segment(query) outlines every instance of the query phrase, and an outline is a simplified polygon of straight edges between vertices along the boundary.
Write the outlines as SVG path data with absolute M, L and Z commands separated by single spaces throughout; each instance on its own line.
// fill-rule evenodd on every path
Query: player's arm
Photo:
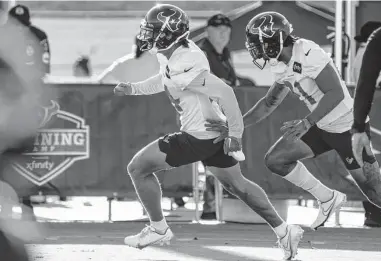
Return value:
M 131 94 L 129 95 L 149 95 L 159 93 L 164 91 L 164 88 L 162 80 L 162 74 L 158 74 L 149 78 L 144 81 L 133 83 L 131 83 Z
M 379 77 L 381 69 L 381 29 L 379 29 L 371 36 L 364 53 L 362 64 L 360 71 L 359 79 L 357 85 L 355 93 L 354 102 L 354 120 L 353 129 L 363 133 L 365 129 L 365 122 L 371 108 L 375 90 L 376 86 L 377 78 Z
M 320 90 L 324 95 L 323 96 L 316 107 L 306 118 L 312 126 L 318 122 L 334 109 L 344 98 L 344 93 L 341 84 L 341 79 L 336 69 L 332 63 L 327 63 L 323 70 L 321 71 L 315 79 L 316 84 Z
M 164 91 L 164 87 L 162 81 L 162 77 L 161 73 L 151 77 L 143 81 L 134 83 L 119 83 L 114 89 L 114 93 L 118 95 L 149 95 L 158 93 Z
M 342 80 L 329 54 L 325 52 L 322 48 L 315 44 L 311 45 L 306 45 L 304 51 L 309 53 L 304 57 L 303 68 L 303 75 L 313 79 L 319 89 L 324 95 L 311 113 L 305 119 L 312 125 L 314 125 L 318 122 L 334 109 L 344 98 L 344 92 L 342 86 Z
M 194 92 L 202 93 L 212 98 L 217 100 L 221 108 L 227 119 L 229 133 L 228 136 L 229 136 L 241 139 L 242 137 L 244 127 L 242 114 L 240 109 L 234 92 L 232 88 L 223 81 L 214 75 L 208 72 L 203 72 L 190 83 L 187 89 Z
M 275 82 L 270 88 L 267 93 L 265 97 L 261 98 L 244 116 L 244 123 L 246 128 L 261 121 L 271 114 L 275 110 L 288 94 L 289 90 L 285 85 Z

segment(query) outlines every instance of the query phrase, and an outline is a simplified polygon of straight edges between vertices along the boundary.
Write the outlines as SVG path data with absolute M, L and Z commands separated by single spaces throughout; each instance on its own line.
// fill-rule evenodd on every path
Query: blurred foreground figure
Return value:
M 40 68 L 44 63 L 30 63 L 30 57 L 28 51 L 28 46 L 38 39 L 27 30 L 19 30 L 21 24 L 15 19 L 8 16 L 8 21 L 1 16 L 0 35 L 0 142 L 0 178 L 3 179 L 4 172 L 15 157 L 17 157 L 27 150 L 29 146 L 33 145 L 33 141 L 42 121 L 43 115 L 43 106 L 50 99 L 47 94 L 43 89 L 44 85 L 42 80 L 44 68 Z M 21 261 L 28 260 L 27 254 L 24 247 L 24 241 L 30 239 L 30 235 L 35 236 L 39 234 L 35 224 L 14 220 L 2 211 L 0 218 L 0 249 L 1 261 Z M 9 189 L 15 196 L 9 197 L 9 193 L 5 194 L 3 188 L 0 192 L 0 203 L 3 211 L 5 207 L 12 205 L 17 205 L 18 197 L 11 187 Z M 8 6 L 1 0 L 0 5 L 0 16 L 7 15 L 8 10 Z
M 351 131 L 352 135 L 352 149 L 355 157 L 366 169 L 367 165 L 365 158 L 369 155 L 373 153 L 371 147 L 371 142 L 365 131 L 368 115 L 371 109 L 378 78 L 380 77 L 381 67 L 381 28 L 377 28 L 367 39 L 367 43 L 364 52 L 355 93 L 353 114 L 354 120 Z M 381 227 L 381 209 L 374 205 L 366 202 L 363 202 L 366 217 L 364 225 L 372 227 Z M 371 180 L 371 182 L 379 185 L 381 178 Z
M 20 31 L 26 31 L 21 33 L 26 34 L 34 38 L 29 40 L 26 44 L 26 48 L 28 58 L 27 62 L 29 66 L 37 66 L 42 77 L 50 73 L 50 48 L 47 34 L 42 30 L 31 23 L 30 14 L 28 7 L 19 4 L 10 9 L 9 14 L 10 19 L 8 21 L 10 22 L 17 21 L 18 26 L 17 26 Z

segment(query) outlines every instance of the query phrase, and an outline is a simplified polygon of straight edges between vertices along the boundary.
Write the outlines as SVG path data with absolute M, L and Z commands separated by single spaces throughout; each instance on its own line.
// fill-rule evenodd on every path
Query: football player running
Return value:
M 284 123 L 281 130 L 284 134 L 269 150 L 265 156 L 265 163 L 268 169 L 301 188 L 309 192 L 319 201 L 320 208 L 317 218 L 310 227 L 315 230 L 323 225 L 332 213 L 341 207 L 346 200 L 346 194 L 330 189 L 324 185 L 312 175 L 300 160 L 315 157 L 327 151 L 336 150 L 350 173 L 364 194 L 373 204 L 381 206 L 381 194 L 379 166 L 373 154 L 363 153 L 366 168 L 361 168 L 354 156 L 351 147 L 351 127 L 353 123 L 353 101 L 332 60 L 328 54 L 314 42 L 292 35 L 292 26 L 284 16 L 275 12 L 263 12 L 251 19 L 246 28 L 246 46 L 253 59 L 253 63 L 261 69 L 268 63 L 275 79 L 275 82 L 264 97 L 257 102 L 244 116 L 245 128 L 257 123 L 272 113 L 284 99 L 290 91 L 299 97 L 305 104 L 310 112 L 305 118 Z M 206 126 L 209 131 L 220 131 L 221 135 L 216 141 L 226 137 L 226 128 L 223 122 L 210 121 Z M 370 125 L 366 122 L 365 131 L 369 137 Z
M 163 4 L 156 6 L 149 10 L 141 24 L 139 39 L 142 43 L 141 49 L 156 53 L 160 66 L 160 73 L 142 82 L 130 83 L 120 83 L 114 88 L 115 95 L 150 95 L 164 91 L 179 114 L 181 123 L 181 132 L 166 135 L 152 142 L 138 152 L 127 166 L 127 170 L 132 180 L 137 193 L 150 218 L 150 225 L 143 229 L 139 234 L 126 237 L 124 241 L 127 245 L 141 249 L 154 244 L 168 244 L 174 235 L 167 224 L 162 212 L 161 201 L 162 192 L 158 181 L 155 172 L 168 169 L 200 161 L 204 163 L 227 190 L 239 198 L 268 222 L 278 237 L 280 246 L 284 251 L 285 259 L 290 259 L 296 255 L 297 247 L 303 235 L 303 231 L 299 226 L 287 224 L 278 214 L 269 201 L 263 189 L 256 184 L 244 178 L 237 160 L 232 157 L 232 153 L 241 150 L 241 139 L 243 131 L 243 119 L 234 93 L 231 88 L 218 78 L 210 73 L 209 63 L 203 52 L 188 38 L 189 30 L 189 20 L 185 12 L 173 5 Z M 228 135 L 218 143 L 212 142 L 219 136 L 219 132 L 207 131 L 205 127 L 206 119 L 228 121 Z

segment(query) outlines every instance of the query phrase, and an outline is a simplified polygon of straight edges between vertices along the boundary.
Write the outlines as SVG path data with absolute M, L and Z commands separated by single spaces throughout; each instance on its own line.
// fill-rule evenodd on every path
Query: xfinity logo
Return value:
M 24 153 L 13 162 L 13 168 L 21 175 L 30 181 L 39 186 L 43 185 L 59 175 L 65 171 L 77 161 L 89 158 L 90 150 L 90 143 L 89 126 L 85 124 L 85 119 L 66 111 L 61 110 L 59 104 L 55 101 L 51 101 L 51 105 L 47 107 L 42 108 L 40 129 L 34 140 L 32 148 Z M 53 120 L 54 124 L 48 128 L 44 126 Z

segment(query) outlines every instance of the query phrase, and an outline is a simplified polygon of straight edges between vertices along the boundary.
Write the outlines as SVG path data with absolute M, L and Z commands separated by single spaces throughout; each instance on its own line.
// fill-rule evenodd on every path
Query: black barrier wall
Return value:
M 66 84 L 51 85 L 58 90 L 57 104 L 53 103 L 47 109 L 52 121 L 50 128 L 42 131 L 35 143 L 35 149 L 30 155 L 26 155 L 17 160 L 14 165 L 8 167 L 4 179 L 12 185 L 21 196 L 33 195 L 40 190 L 55 194 L 57 188 L 63 196 L 111 196 L 115 191 L 120 195 L 135 196 L 131 181 L 126 172 L 126 166 L 136 152 L 148 143 L 169 132 L 178 131 L 174 109 L 164 93 L 149 96 L 117 97 L 113 95 L 113 86 Z M 245 176 L 261 185 L 272 198 L 297 198 L 302 195 L 309 196 L 295 186 L 271 173 L 265 167 L 263 158 L 267 150 L 280 136 L 280 126 L 285 121 L 301 118 L 309 112 L 299 99 L 290 94 L 283 103 L 270 117 L 259 124 L 246 130 L 244 136 L 244 151 L 246 155 L 246 161 L 241 163 Z M 349 198 L 363 199 L 356 188 L 343 178 L 346 174 L 343 164 L 335 152 L 329 152 L 317 158 L 304 161 L 309 169 L 325 184 L 348 194 Z M 164 172 L 158 174 L 165 196 L 188 195 L 192 190 L 192 182 L 191 165 Z M 265 95 L 267 88 L 240 88 L 235 90 L 243 113 Z M 371 115 L 372 119 L 371 123 L 374 128 L 373 137 L 374 148 L 381 150 L 381 127 L 381 94 L 377 92 L 373 109 Z M 380 155 L 376 156 L 380 161 Z

